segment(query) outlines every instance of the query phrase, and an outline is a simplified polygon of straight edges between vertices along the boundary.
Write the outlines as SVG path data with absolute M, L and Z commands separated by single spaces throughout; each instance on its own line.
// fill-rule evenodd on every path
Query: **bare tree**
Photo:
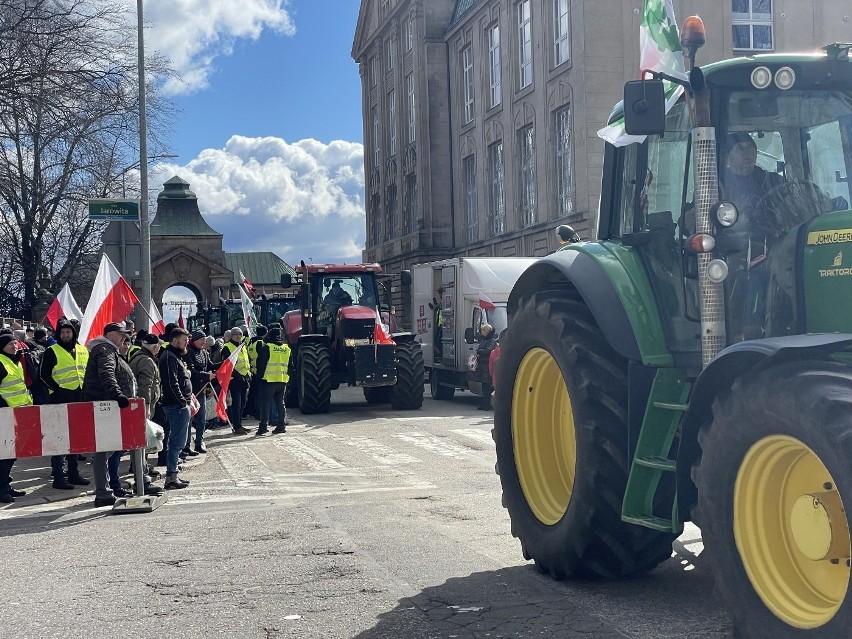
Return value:
M 88 257 L 98 251 L 104 224 L 87 219 L 87 199 L 114 194 L 125 167 L 138 159 L 138 107 L 135 21 L 119 3 L 107 0 L 0 0 L 0 264 L 8 263 L 9 269 L 0 280 L 1 287 L 20 296 L 26 310 L 36 304 L 39 272 L 45 266 L 53 279 L 53 291 L 77 274 Z M 149 77 L 155 78 L 148 88 L 154 106 L 149 115 L 153 131 L 164 132 L 170 126 L 171 105 L 157 93 L 157 80 L 170 72 L 163 59 L 151 59 Z M 159 137 L 153 136 L 152 148 L 162 149 Z

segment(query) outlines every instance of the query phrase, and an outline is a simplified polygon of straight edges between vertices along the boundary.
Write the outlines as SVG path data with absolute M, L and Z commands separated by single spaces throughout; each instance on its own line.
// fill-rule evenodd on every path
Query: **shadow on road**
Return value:
M 0 538 L 58 530 L 73 527 L 106 516 L 111 512 L 108 508 L 93 509 L 91 502 L 87 499 L 86 503 L 69 506 L 60 510 L 56 510 L 45 512 L 35 512 L 17 515 L 9 518 L 0 520 Z
M 396 608 L 381 615 L 374 627 L 359 634 L 355 639 L 451 639 L 511 639 L 539 637 L 612 639 L 628 637 L 688 637 L 721 639 L 728 636 L 728 619 L 713 593 L 707 570 L 702 574 L 680 570 L 678 561 L 666 562 L 667 569 L 618 582 L 581 581 L 555 582 L 541 575 L 531 566 L 519 566 L 449 579 L 442 584 L 427 588 L 415 596 L 400 600 Z M 706 628 L 696 627 L 696 620 Z

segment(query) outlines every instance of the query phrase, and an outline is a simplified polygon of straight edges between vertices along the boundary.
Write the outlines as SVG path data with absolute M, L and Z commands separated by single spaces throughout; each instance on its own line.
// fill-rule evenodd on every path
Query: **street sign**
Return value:
M 89 199 L 89 219 L 94 220 L 130 221 L 139 222 L 140 200 L 96 199 Z

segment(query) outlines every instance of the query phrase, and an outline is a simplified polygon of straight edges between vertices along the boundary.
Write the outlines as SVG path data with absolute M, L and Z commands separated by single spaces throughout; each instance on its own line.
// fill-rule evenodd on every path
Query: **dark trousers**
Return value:
M 249 387 L 246 378 L 235 374 L 231 380 L 228 388 L 231 395 L 232 401 L 231 405 L 228 409 L 229 420 L 233 429 L 239 429 L 242 425 L 242 418 L 247 399 L 248 389 Z
M 65 462 L 67 459 L 67 477 L 75 477 L 79 475 L 78 464 L 78 455 L 74 454 L 70 454 L 68 455 L 56 455 L 51 457 L 52 475 L 53 473 L 54 478 L 58 478 L 65 474 Z
M 491 396 L 493 389 L 493 387 L 490 381 L 482 381 L 482 395 L 480 405 L 482 408 L 489 409 L 491 408 Z
M 10 488 L 10 474 L 12 467 L 16 460 L 17 459 L 7 459 L 3 460 L 0 460 L 0 494 L 5 494 L 9 492 Z
M 261 429 L 268 426 L 270 415 L 270 409 L 273 407 L 277 409 L 277 415 L 273 415 L 273 418 L 277 417 L 276 422 L 276 426 L 282 427 L 285 425 L 286 415 L 285 400 L 286 382 L 271 382 L 261 381 L 260 386 L 260 415 L 259 420 Z
M 263 380 L 255 376 L 250 383 L 247 399 L 247 403 L 244 412 L 246 414 L 255 416 L 259 418 L 261 414 L 260 406 L 263 396 L 263 392 L 262 388 Z

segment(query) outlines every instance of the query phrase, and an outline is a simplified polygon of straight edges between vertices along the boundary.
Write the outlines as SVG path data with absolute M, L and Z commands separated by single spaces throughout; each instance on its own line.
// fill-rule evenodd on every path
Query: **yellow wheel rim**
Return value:
M 850 579 L 849 561 L 852 549 L 846 515 L 833 478 L 819 457 L 801 441 L 788 436 L 771 436 L 758 441 L 746 454 L 737 476 L 734 494 L 734 529 L 736 544 L 752 586 L 773 614 L 791 626 L 803 629 L 817 628 L 829 622 L 835 615 L 845 599 Z
M 512 427 L 514 459 L 521 487 L 529 507 L 538 520 L 546 525 L 554 525 L 563 517 L 569 505 L 573 491 L 576 468 L 576 434 L 570 396 L 560 368 L 549 352 L 539 347 L 529 351 L 522 360 L 515 379 L 512 403 Z

